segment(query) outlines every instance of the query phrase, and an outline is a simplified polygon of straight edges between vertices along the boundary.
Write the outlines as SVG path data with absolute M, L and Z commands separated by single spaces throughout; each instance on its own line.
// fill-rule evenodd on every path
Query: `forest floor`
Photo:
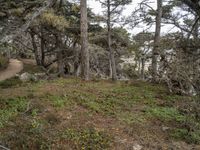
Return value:
M 165 86 L 138 81 L 114 82 L 102 80 L 95 80 L 87 82 L 77 78 L 59 79 L 26 83 L 23 83 L 16 78 L 0 82 L 0 144 L 14 150 L 44 150 L 48 149 L 57 150 L 81 150 L 79 149 L 102 150 L 106 149 L 115 150 L 177 150 L 200 150 L 200 122 L 195 118 L 191 108 L 193 104 L 197 99 L 196 97 L 191 97 L 174 95 L 169 93 Z M 26 71 L 34 68 L 34 67 L 25 65 Z M 35 72 L 37 69 L 35 66 Z
M 0 81 L 2 81 L 10 78 L 13 77 L 18 73 L 22 71 L 23 67 L 23 63 L 20 61 L 16 59 L 10 59 L 8 66 L 5 70 L 0 71 Z

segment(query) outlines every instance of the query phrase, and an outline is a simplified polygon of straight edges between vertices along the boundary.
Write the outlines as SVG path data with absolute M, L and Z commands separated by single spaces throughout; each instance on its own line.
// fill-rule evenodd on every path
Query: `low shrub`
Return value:
M 9 61 L 8 58 L 1 55 L 0 56 L 0 70 L 1 70 L 5 69 L 8 65 Z

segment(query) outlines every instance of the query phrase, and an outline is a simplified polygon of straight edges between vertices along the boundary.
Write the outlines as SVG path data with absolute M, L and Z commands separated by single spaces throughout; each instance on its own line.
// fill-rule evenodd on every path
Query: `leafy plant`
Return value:
M 108 135 L 105 134 L 105 133 L 94 130 L 96 129 L 90 128 L 88 129 L 80 130 L 68 129 L 63 133 L 62 138 L 67 139 L 73 142 L 73 144 L 76 149 L 89 150 L 95 149 L 96 150 L 108 149 L 110 146 L 111 140 Z
M 180 113 L 176 108 L 170 107 L 156 107 L 154 108 L 148 108 L 147 111 L 148 114 L 157 118 L 163 121 L 171 121 L 176 120 L 174 121 L 181 122 L 183 121 L 187 118 L 184 115 L 180 114 Z
M 24 98 L 17 98 L 13 99 L 0 99 L 0 128 L 4 126 L 11 118 L 15 116 L 19 113 L 25 111 L 25 110 L 27 106 L 27 100 Z

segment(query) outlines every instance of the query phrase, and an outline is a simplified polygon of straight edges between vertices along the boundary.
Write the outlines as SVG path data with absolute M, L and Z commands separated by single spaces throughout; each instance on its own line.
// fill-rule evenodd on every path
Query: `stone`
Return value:
M 26 72 L 22 74 L 19 76 L 19 79 L 23 82 L 36 81 L 38 80 L 36 76 L 32 74 Z
M 169 127 L 163 126 L 162 129 L 164 131 L 166 131 L 170 129 Z
M 138 144 L 134 144 L 133 146 L 133 150 L 141 150 L 143 147 L 142 146 Z

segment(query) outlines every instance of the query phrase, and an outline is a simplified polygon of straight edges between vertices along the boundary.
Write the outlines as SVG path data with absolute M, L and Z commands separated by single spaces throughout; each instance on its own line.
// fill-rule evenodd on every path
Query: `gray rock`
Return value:
M 141 150 L 143 147 L 142 146 L 138 144 L 134 144 L 133 146 L 133 150 Z
M 23 82 L 36 81 L 38 81 L 38 78 L 34 75 L 26 72 L 22 74 L 19 76 L 19 79 Z
M 162 129 L 164 131 L 166 131 L 170 129 L 169 127 L 163 126 Z

